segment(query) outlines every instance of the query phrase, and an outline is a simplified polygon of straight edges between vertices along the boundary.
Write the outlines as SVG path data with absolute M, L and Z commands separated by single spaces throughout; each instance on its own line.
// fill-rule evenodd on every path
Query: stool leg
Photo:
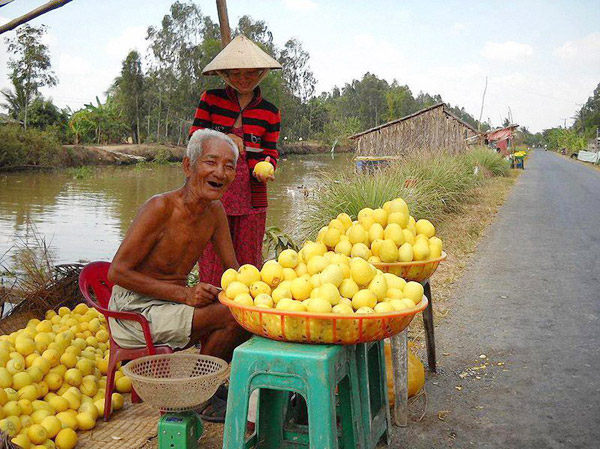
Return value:
M 259 405 L 257 411 L 256 427 L 260 438 L 260 445 L 261 449 L 279 449 L 282 447 L 284 422 L 285 414 L 289 400 L 290 392 L 263 388 L 259 390 Z
M 391 442 L 391 437 L 392 425 L 390 411 L 387 380 L 387 371 L 385 358 L 384 341 L 380 341 L 374 344 L 377 345 L 379 365 L 380 381 L 380 388 L 382 400 L 382 406 L 385 411 L 385 415 L 386 429 L 385 434 L 386 444 L 389 446 Z
M 240 449 L 245 447 L 245 435 L 247 423 L 248 409 L 248 403 L 250 394 L 249 385 L 249 376 L 245 376 L 244 373 L 235 373 L 235 364 L 231 374 L 224 429 L 223 449 Z
M 307 399 L 309 419 L 309 443 L 310 448 L 321 449 L 338 449 L 335 399 L 334 388 L 332 388 L 333 379 L 328 378 L 320 382 L 314 382 L 309 390 Z
M 435 341 L 434 332 L 433 309 L 433 302 L 431 294 L 431 288 L 429 278 L 422 283 L 424 289 L 424 293 L 429 300 L 428 306 L 423 312 L 423 320 L 425 329 L 425 333 L 427 350 L 428 367 L 431 372 L 436 372 L 436 360 Z
M 408 386 L 407 377 L 408 373 L 407 352 L 407 328 L 405 330 L 391 338 L 391 348 L 394 377 L 395 404 L 394 409 L 394 419 L 397 426 L 406 427 L 408 420 L 408 413 L 407 409 L 408 403 Z
M 365 428 L 361 412 L 361 402 L 362 402 L 357 365 L 358 355 L 353 351 L 350 361 L 349 373 L 338 385 L 338 390 L 340 410 L 340 417 L 342 428 L 342 439 L 344 448 L 368 449 L 366 440 L 370 436 L 369 428 Z M 362 349 L 357 346 L 354 351 Z

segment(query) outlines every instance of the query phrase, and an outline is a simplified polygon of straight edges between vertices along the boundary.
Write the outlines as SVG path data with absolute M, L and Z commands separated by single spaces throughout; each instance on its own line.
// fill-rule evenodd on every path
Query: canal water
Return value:
M 98 260 L 111 260 L 135 215 L 138 208 L 152 195 L 181 187 L 184 178 L 180 165 L 142 165 L 126 167 L 96 167 L 88 174 L 80 178 L 75 177 L 73 170 L 64 170 L 47 173 L 29 172 L 0 174 L 0 261 L 6 267 L 10 267 L 13 254 L 25 243 L 35 244 L 35 235 L 42 236 L 48 246 L 56 264 Z M 291 155 L 281 159 L 276 175 L 276 180 L 269 184 L 269 204 L 267 226 L 276 226 L 298 238 L 303 213 L 306 209 L 307 198 L 317 186 L 318 173 L 340 171 L 352 165 L 352 154 Z

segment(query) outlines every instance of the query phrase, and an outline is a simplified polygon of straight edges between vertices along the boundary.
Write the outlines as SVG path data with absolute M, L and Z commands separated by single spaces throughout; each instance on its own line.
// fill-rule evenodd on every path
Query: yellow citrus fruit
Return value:
M 62 412 L 68 409 L 69 407 L 69 402 L 63 397 L 57 395 L 47 400 L 50 405 L 54 408 L 56 412 Z
M 77 313 L 82 315 L 86 313 L 89 309 L 89 307 L 84 303 L 80 303 L 73 309 L 73 313 Z
M 260 174 L 266 176 L 272 176 L 274 173 L 274 169 L 273 165 L 269 162 L 265 161 L 259 161 L 255 166 L 253 172 L 256 176 L 256 174 Z
M 48 437 L 48 433 L 44 427 L 40 424 L 33 424 L 28 430 L 27 435 L 32 443 L 37 444 L 42 444 Z
M 424 293 L 423 287 L 419 282 L 409 281 L 404 287 L 403 292 L 405 297 L 411 299 L 416 305 L 420 302 Z
M 40 393 L 40 392 L 36 386 L 37 385 L 27 385 L 18 390 L 18 395 L 19 399 L 26 399 L 30 401 L 34 401 L 35 400 L 39 397 Z
M 52 366 L 51 367 L 51 363 L 47 358 L 41 357 L 37 357 L 32 363 L 31 367 L 36 367 L 40 369 L 44 375 L 48 373 Z
M 51 367 L 55 367 L 59 364 L 60 360 L 60 356 L 59 352 L 55 349 L 46 349 L 42 354 L 42 356 L 50 361 Z
M 367 289 L 363 289 L 358 291 L 352 298 L 352 305 L 354 309 L 358 311 L 360 309 L 364 307 L 368 307 L 372 309 L 377 303 L 377 296 L 371 291 Z
M 21 423 L 18 417 L 14 416 L 10 416 L 1 420 L 0 421 L 0 430 L 5 433 L 10 437 L 14 437 L 18 434 L 21 429 Z
M 239 294 L 234 297 L 236 298 L 233 298 L 234 302 L 247 306 L 253 306 L 254 304 L 252 296 L 248 293 L 239 293 Z
M 54 416 L 48 416 L 42 420 L 41 424 L 45 429 L 48 435 L 48 438 L 54 438 L 62 428 L 62 424 L 60 420 Z
M 78 439 L 76 432 L 70 428 L 65 428 L 60 430 L 55 439 L 56 449 L 73 449 L 77 445 Z
M 21 407 L 17 401 L 16 400 L 12 400 L 7 402 L 6 402 L 3 407 L 4 415 L 7 416 L 17 416 L 17 417 L 21 415 Z
M 228 298 L 233 299 L 238 295 L 242 293 L 249 293 L 249 289 L 247 284 L 243 282 L 239 281 L 233 281 L 235 282 L 231 282 L 225 291 Z M 256 281 L 251 281 L 254 282 Z
M 92 429 L 95 425 L 96 424 L 96 420 L 92 414 L 88 412 L 82 412 L 84 413 L 79 413 L 76 417 L 78 424 L 80 430 L 88 430 Z
M 16 351 L 25 356 L 32 354 L 36 349 L 36 345 L 33 339 L 29 338 L 17 338 L 15 344 Z
M 26 372 L 18 372 L 13 375 L 12 382 L 12 388 L 16 390 L 18 390 L 24 387 L 24 386 L 31 385 L 33 381 L 30 374 Z
M 294 269 L 298 265 L 299 261 L 299 257 L 297 252 L 292 249 L 286 249 L 280 253 L 278 259 L 279 264 L 284 268 L 290 268 Z
M 275 260 L 270 260 L 265 263 L 262 268 L 260 272 L 261 280 L 273 288 L 277 287 L 283 279 L 283 267 Z
M 73 430 L 77 430 L 78 426 L 78 422 L 77 421 L 76 416 L 74 416 L 70 413 L 66 411 L 64 412 L 59 412 L 56 416 L 61 422 L 63 429 L 65 428 L 69 428 Z
M 250 264 L 245 264 L 239 268 L 237 277 L 237 281 L 242 283 L 247 286 L 256 281 L 261 280 L 260 271 L 254 266 Z M 227 296 L 231 298 L 235 297 L 237 295 L 229 296 L 229 293 Z
M 24 434 L 18 434 L 13 439 L 12 437 L 11 442 L 19 446 L 20 448 L 25 449 L 30 449 L 31 445 L 31 442 L 28 436 Z
M 122 395 L 119 393 L 113 393 L 112 396 L 112 405 L 114 410 L 119 410 L 123 407 L 124 403 L 124 399 Z
M 79 386 L 81 383 L 83 376 L 83 375 L 82 371 L 76 368 L 72 368 L 67 370 L 64 376 L 64 379 L 69 385 L 74 386 Z M 82 361 L 84 360 L 83 358 Z

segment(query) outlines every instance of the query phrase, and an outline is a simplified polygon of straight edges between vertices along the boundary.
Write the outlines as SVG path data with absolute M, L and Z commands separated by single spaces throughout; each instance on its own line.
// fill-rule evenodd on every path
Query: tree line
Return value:
M 18 29 L 16 38 L 7 40 L 10 56 L 8 66 L 13 89 L 3 89 L 4 105 L 11 118 L 26 128 L 31 127 L 47 131 L 66 143 L 108 144 L 129 141 L 136 143 L 165 143 L 184 144 L 199 97 L 204 90 L 223 86 L 222 79 L 214 76 L 202 76 L 201 71 L 221 50 L 219 26 L 194 3 L 178 1 L 173 3 L 159 25 L 150 26 L 147 30 L 148 53 L 144 60 L 137 50 L 129 51 L 103 102 L 98 97 L 78 110 L 58 109 L 49 98 L 41 97 L 39 89 L 45 86 L 54 86 L 58 81 L 52 71 L 48 48 L 40 42 L 46 28 L 26 25 Z M 406 115 L 443 101 L 441 96 L 420 92 L 414 95 L 409 87 L 395 80 L 390 83 L 369 72 L 361 78 L 317 95 L 315 89 L 317 80 L 310 68 L 310 56 L 298 39 L 288 39 L 282 47 L 275 44 L 272 33 L 264 21 L 242 16 L 233 30 L 233 35 L 244 34 L 280 62 L 284 70 L 271 72 L 261 84 L 263 95 L 282 110 L 282 139 L 290 141 L 311 140 L 331 145 L 335 142 L 346 143 L 349 135 Z M 595 89 L 595 98 L 584 105 L 571 132 L 578 136 L 590 136 L 592 127 L 600 125 L 599 89 Z M 489 123 L 480 123 L 462 107 L 454 106 L 452 112 L 475 128 L 486 130 L 490 128 Z M 551 139 L 554 134 L 550 129 L 533 136 L 525 127 L 522 131 L 525 144 Z

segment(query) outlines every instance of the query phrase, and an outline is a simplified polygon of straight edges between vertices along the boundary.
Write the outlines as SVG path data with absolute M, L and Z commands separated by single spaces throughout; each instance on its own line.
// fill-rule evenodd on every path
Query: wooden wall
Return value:
M 389 157 L 396 158 L 419 152 L 444 152 L 455 154 L 465 151 L 467 147 L 466 139 L 476 135 L 475 132 L 444 112 L 444 107 L 439 107 L 422 113 L 411 118 L 357 137 L 356 157 Z M 473 139 L 473 143 L 477 143 L 477 139 Z

